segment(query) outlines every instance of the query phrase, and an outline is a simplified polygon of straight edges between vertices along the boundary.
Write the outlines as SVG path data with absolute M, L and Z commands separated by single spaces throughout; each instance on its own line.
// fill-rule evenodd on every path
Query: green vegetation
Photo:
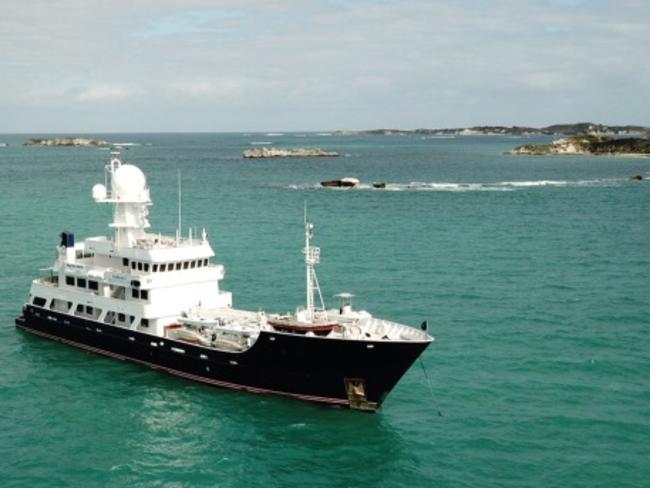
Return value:
M 606 155 L 636 154 L 641 155 L 650 155 L 650 139 L 646 138 L 615 138 L 594 134 L 582 134 L 554 141 L 548 144 L 528 144 L 520 146 L 510 151 L 511 154 L 543 155 L 554 154 L 583 154 Z

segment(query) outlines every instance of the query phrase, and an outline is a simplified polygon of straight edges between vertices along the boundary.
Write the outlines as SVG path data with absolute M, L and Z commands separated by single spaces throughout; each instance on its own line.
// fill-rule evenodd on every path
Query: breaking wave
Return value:
M 279 185 L 278 188 L 297 190 L 321 189 L 331 191 L 357 191 L 361 190 L 384 191 L 438 191 L 457 192 L 480 191 L 514 191 L 532 188 L 565 188 L 588 187 L 604 187 L 619 186 L 628 182 L 628 179 L 620 178 L 613 178 L 609 179 L 575 180 L 544 180 L 522 181 L 510 181 L 479 183 L 430 182 L 390 183 L 386 183 L 385 188 L 375 188 L 372 184 L 362 183 L 353 188 L 325 188 L 317 183 Z

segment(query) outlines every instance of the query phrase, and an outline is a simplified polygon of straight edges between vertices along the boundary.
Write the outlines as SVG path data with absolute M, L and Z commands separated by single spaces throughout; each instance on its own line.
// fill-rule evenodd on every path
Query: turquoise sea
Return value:
M 302 212 L 306 201 L 322 254 L 319 277 L 327 301 L 341 290 L 357 294 L 356 305 L 380 316 L 417 326 L 426 318 L 436 340 L 393 391 L 378 414 L 372 415 L 291 400 L 215 389 L 160 374 L 146 368 L 100 357 L 19 332 L 12 325 L 28 293 L 30 281 L 52 262 L 60 230 L 71 229 L 80 237 L 109 233 L 110 208 L 92 202 L 91 185 L 102 181 L 107 150 L 21 146 L 30 135 L 0 135 L 0 185 L 0 487 L 352 487 L 641 487 L 650 485 L 650 181 L 629 181 L 631 174 L 650 176 L 650 159 L 601 157 L 530 157 L 502 155 L 508 148 L 538 139 L 495 137 L 424 139 L 417 137 L 340 137 L 310 134 L 100 134 L 103 140 L 138 143 L 122 153 L 146 172 L 154 201 L 150 216 L 153 229 L 173 234 L 177 217 L 177 169 L 183 176 L 183 223 L 208 230 L 217 258 L 228 270 L 223 286 L 233 292 L 236 307 L 288 311 L 303 301 Z M 240 153 L 257 141 L 270 141 L 277 147 L 318 147 L 340 151 L 342 158 L 243 160 Z M 347 176 L 390 183 L 388 190 L 335 190 L 318 188 L 318 181 Z

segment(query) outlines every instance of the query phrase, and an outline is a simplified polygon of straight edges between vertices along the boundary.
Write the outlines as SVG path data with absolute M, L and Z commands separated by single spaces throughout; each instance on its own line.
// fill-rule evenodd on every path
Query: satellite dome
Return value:
M 102 184 L 95 184 L 92 189 L 92 193 L 93 199 L 98 200 L 102 200 L 106 198 L 107 194 L 106 187 Z
M 123 164 L 114 173 L 112 178 L 113 194 L 116 199 L 128 201 L 148 201 L 148 196 L 146 193 L 146 179 L 142 171 L 136 166 L 128 164 Z

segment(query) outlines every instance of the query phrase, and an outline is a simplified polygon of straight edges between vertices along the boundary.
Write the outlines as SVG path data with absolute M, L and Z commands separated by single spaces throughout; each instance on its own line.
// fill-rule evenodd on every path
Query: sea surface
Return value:
M 52 264 L 60 230 L 73 230 L 78 238 L 109 233 L 110 208 L 92 201 L 91 185 L 104 181 L 103 167 L 110 153 L 103 149 L 21 146 L 30 135 L 0 135 L 0 190 L 0 485 L 4 487 L 524 487 L 650 487 L 650 181 L 630 181 L 630 175 L 650 176 L 650 159 L 582 156 L 548 157 L 507 156 L 503 152 L 522 143 L 548 140 L 543 138 L 467 137 L 444 139 L 409 137 L 339 137 L 323 134 L 100 134 L 102 140 L 133 143 L 122 155 L 145 170 L 154 202 L 150 216 L 153 230 L 173 234 L 177 224 L 177 176 L 181 172 L 183 227 L 206 228 L 218 261 L 228 268 L 223 287 L 233 292 L 236 307 L 284 312 L 303 303 L 303 209 L 306 202 L 322 254 L 319 276 L 326 301 L 335 305 L 335 292 L 355 292 L 355 306 L 386 318 L 416 326 L 427 319 L 435 340 L 374 415 L 279 398 L 211 388 L 51 342 L 16 330 L 13 323 L 27 297 L 31 280 Z M 277 147 L 317 147 L 341 152 L 341 158 L 243 160 L 240 153 L 254 142 L 270 142 Z M 318 188 L 320 180 L 357 176 L 365 185 L 352 190 Z M 377 181 L 389 183 L 385 191 L 370 188 Z

